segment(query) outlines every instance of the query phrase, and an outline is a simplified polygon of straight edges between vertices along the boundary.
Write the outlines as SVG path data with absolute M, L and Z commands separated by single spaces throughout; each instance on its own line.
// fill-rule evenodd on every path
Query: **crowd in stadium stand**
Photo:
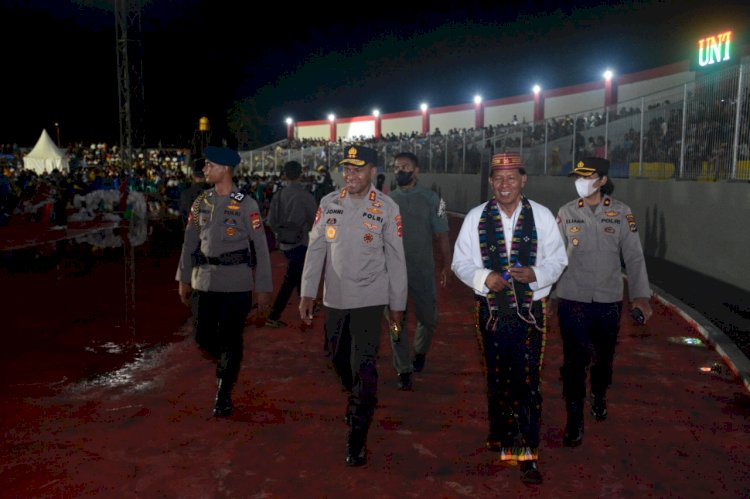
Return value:
M 482 160 L 497 150 L 532 148 L 541 144 L 554 144 L 548 151 L 551 172 L 560 172 L 561 157 L 605 156 L 605 151 L 611 162 L 626 164 L 639 161 L 678 164 L 682 155 L 683 103 L 666 101 L 648 105 L 645 114 L 644 135 L 640 135 L 640 108 L 623 108 L 609 116 L 600 112 L 553 118 L 535 124 L 515 119 L 511 123 L 480 128 L 436 130 L 428 136 L 418 133 L 385 134 L 378 141 L 373 137 L 355 137 L 332 142 L 323 138 L 285 141 L 253 152 L 238 173 L 237 183 L 242 191 L 254 197 L 263 209 L 267 209 L 273 195 L 283 184 L 280 174 L 283 163 L 290 159 L 300 159 L 304 169 L 303 182 L 317 199 L 334 188 L 328 169 L 342 158 L 347 144 L 365 144 L 377 149 L 385 160 L 404 150 L 415 153 L 423 164 L 434 158 L 450 172 L 455 172 L 446 165 L 463 164 L 462 173 L 477 173 Z M 80 198 L 93 191 L 103 190 L 136 191 L 145 193 L 150 217 L 179 217 L 178 203 L 181 192 L 189 186 L 189 155 L 187 150 L 149 150 L 135 154 L 131 172 L 122 171 L 118 150 L 103 144 L 67 146 L 70 168 L 68 174 L 56 171 L 39 175 L 23 168 L 23 155 L 27 152 L 14 144 L 0 144 L 0 227 L 15 221 L 38 221 L 64 225 L 70 212 L 79 208 Z M 716 178 L 726 178 L 732 159 L 732 140 L 737 117 L 736 103 L 730 98 L 692 99 L 686 108 L 688 125 L 684 130 L 686 171 L 700 171 L 701 165 L 710 164 Z M 749 134 L 741 134 L 738 141 L 738 160 L 750 160 Z M 740 114 L 740 130 L 747 130 L 750 107 L 747 98 Z M 605 140 L 605 124 L 609 134 Z
M 189 187 L 190 179 L 185 172 L 190 170 L 186 154 L 182 151 L 152 151 L 136 154 L 131 172 L 123 171 L 116 151 L 107 151 L 106 146 L 99 145 L 91 148 L 75 148 L 70 155 L 72 165 L 66 174 L 58 170 L 41 174 L 23 168 L 23 152 L 17 148 L 10 147 L 0 158 L 0 227 L 12 223 L 39 222 L 62 226 L 66 224 L 71 214 L 86 210 L 99 216 L 116 210 L 120 207 L 103 203 L 103 196 L 90 196 L 92 192 L 105 191 L 125 192 L 136 191 L 145 194 L 149 218 L 178 218 L 180 193 Z M 236 182 L 242 192 L 252 196 L 265 211 L 274 193 L 284 184 L 279 174 L 243 172 L 237 175 Z M 324 169 L 317 171 L 306 169 L 302 181 L 317 200 L 334 189 L 330 174 Z M 86 206 L 92 199 L 96 200 L 98 206 Z

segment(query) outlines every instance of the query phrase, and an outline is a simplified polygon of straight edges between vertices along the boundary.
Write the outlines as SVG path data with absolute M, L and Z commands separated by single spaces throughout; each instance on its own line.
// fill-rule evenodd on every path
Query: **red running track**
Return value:
M 414 392 L 397 391 L 385 333 L 381 342 L 379 404 L 369 439 L 369 464 L 362 470 L 344 466 L 344 397 L 322 357 L 322 317 L 304 331 L 296 318 L 294 297 L 282 318 L 293 325 L 285 329 L 247 327 L 245 338 L 246 354 L 235 398 L 235 414 L 220 421 L 210 416 L 215 387 L 212 365 L 201 356 L 187 334 L 187 312 L 180 306 L 172 279 L 177 256 L 174 252 L 162 261 L 143 255 L 137 265 L 137 342 L 124 331 L 118 307 L 101 305 L 93 311 L 75 305 L 84 299 L 97 299 L 97 286 L 79 290 L 84 296 L 61 295 L 58 282 L 46 275 L 8 276 L 15 292 L 3 291 L 6 348 L 2 358 L 2 433 L 0 477 L 3 497 L 472 497 L 746 497 L 750 496 L 750 399 L 739 379 L 698 370 L 721 361 L 715 350 L 673 342 L 671 337 L 699 337 L 683 320 L 659 304 L 648 326 L 636 326 L 624 319 L 615 364 L 615 382 L 609 393 L 610 418 L 604 422 L 586 421 L 584 444 L 575 450 L 561 447 L 564 412 L 559 371 L 563 355 L 555 317 L 550 321 L 543 374 L 542 486 L 521 485 L 518 468 L 498 463 L 497 455 L 485 450 L 486 409 L 480 360 L 472 323 L 473 303 L 471 292 L 455 279 L 439 295 L 439 330 L 424 372 L 416 375 Z M 114 262 L 97 265 L 91 278 L 115 296 L 120 287 L 105 288 L 123 272 Z M 285 265 L 282 254 L 273 252 L 274 278 L 280 282 Z M 30 308 L 24 298 L 51 300 Z

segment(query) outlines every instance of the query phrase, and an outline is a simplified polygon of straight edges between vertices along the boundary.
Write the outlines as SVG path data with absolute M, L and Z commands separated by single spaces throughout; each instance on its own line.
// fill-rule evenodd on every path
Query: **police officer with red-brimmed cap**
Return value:
M 584 425 L 583 409 L 586 392 L 586 370 L 590 364 L 591 401 L 591 413 L 599 422 L 607 418 L 606 392 L 612 381 L 612 366 L 622 310 L 623 286 L 621 259 L 625 263 L 632 314 L 641 324 L 650 318 L 652 310 L 649 300 L 651 295 L 644 257 L 634 215 L 626 204 L 611 197 L 614 187 L 609 177 L 610 162 L 604 158 L 590 157 L 578 161 L 570 175 L 575 178 L 575 188 L 579 197 L 560 208 L 557 219 L 561 235 L 566 244 L 569 263 L 557 284 L 558 312 L 564 351 L 564 361 L 561 370 L 563 381 L 563 394 L 566 400 L 567 419 L 563 439 L 564 446 L 575 447 L 582 443 Z

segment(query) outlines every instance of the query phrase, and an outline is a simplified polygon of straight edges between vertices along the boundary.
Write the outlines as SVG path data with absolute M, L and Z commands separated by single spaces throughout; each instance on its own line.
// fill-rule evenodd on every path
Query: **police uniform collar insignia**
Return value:
M 582 208 L 584 205 L 584 201 L 583 199 L 579 199 L 577 204 L 578 208 Z
M 603 203 L 603 204 L 605 207 L 609 207 L 611 204 L 611 199 L 607 197 L 605 197 Z
M 345 198 L 347 194 L 347 191 L 345 187 L 344 189 L 342 189 L 340 194 L 340 198 Z
M 372 202 L 376 201 L 376 192 L 373 190 L 371 190 L 369 194 L 369 200 Z

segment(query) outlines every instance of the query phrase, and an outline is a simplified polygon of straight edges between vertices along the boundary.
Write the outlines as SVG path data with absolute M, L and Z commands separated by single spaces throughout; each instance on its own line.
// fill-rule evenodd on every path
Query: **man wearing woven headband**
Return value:
M 538 466 L 542 396 L 539 388 L 546 328 L 546 299 L 567 263 L 564 246 L 552 214 L 547 208 L 523 196 L 522 191 L 528 179 L 520 157 L 516 154 L 500 153 L 492 157 L 490 181 L 494 195 L 491 200 L 472 209 L 466 216 L 455 244 L 452 271 L 475 292 L 478 332 L 481 342 L 487 386 L 489 431 L 486 443 L 489 450 L 499 452 L 501 461 L 519 461 L 523 483 L 541 483 L 542 479 Z
M 644 323 L 653 313 L 648 299 L 651 295 L 643 253 L 634 216 L 627 205 L 610 197 L 614 187 L 608 175 L 610 163 L 605 159 L 592 157 L 579 160 L 571 174 L 575 179 L 575 187 L 579 197 L 560 208 L 557 218 L 562 236 L 567 246 L 569 265 L 562 275 L 556 289 L 560 326 L 564 350 L 564 361 L 561 371 L 563 378 L 563 394 L 566 400 L 567 420 L 563 440 L 564 446 L 575 447 L 582 443 L 583 431 L 583 409 L 586 392 L 586 369 L 590 366 L 590 376 L 592 403 L 590 412 L 599 422 L 607 418 L 606 392 L 612 380 L 612 366 L 622 309 L 623 287 L 621 260 L 625 262 L 632 311 L 639 322 Z

